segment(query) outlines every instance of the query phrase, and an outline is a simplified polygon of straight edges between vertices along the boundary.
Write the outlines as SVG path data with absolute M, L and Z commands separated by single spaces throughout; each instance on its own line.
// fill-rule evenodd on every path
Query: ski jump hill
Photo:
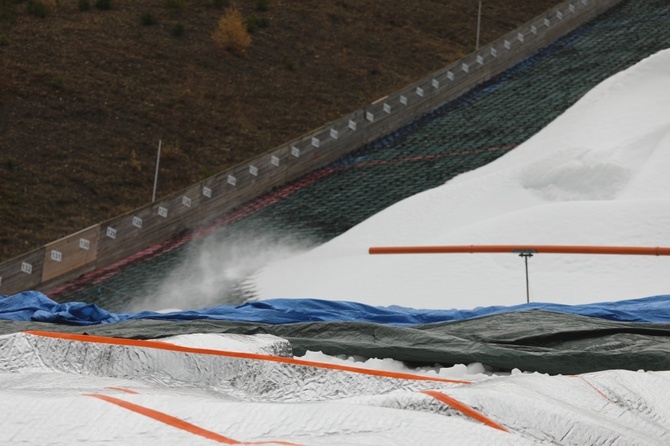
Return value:
M 670 3 L 658 0 L 624 0 L 531 55 L 435 107 L 387 133 L 382 133 L 397 106 L 420 107 L 420 100 L 495 56 L 540 34 L 539 26 L 561 22 L 591 1 L 566 3 L 476 54 L 339 122 L 352 132 L 366 127 L 381 133 L 343 156 L 324 156 L 327 141 L 340 144 L 346 131 L 334 124 L 268 155 L 269 164 L 280 169 L 293 157 L 307 163 L 292 173 L 287 169 L 272 189 L 250 201 L 242 198 L 230 211 L 210 216 L 202 214 L 225 182 L 228 192 L 266 169 L 257 160 L 147 208 L 86 230 L 2 266 L 6 287 L 33 282 L 49 292 L 26 291 L 0 296 L 0 443 L 5 444 L 391 444 L 668 444 L 670 428 L 670 304 L 666 255 L 670 214 L 667 168 L 670 162 Z M 449 241 L 461 237 L 567 240 L 627 241 L 629 247 L 615 251 L 652 253 L 649 261 L 542 260 L 545 253 L 538 248 L 535 272 L 562 304 L 533 301 L 516 306 L 500 299 L 518 299 L 517 291 L 505 296 L 509 273 L 520 267 L 505 260 L 475 263 L 474 244 L 460 250 L 469 262 L 445 261 L 447 272 L 416 259 L 399 267 L 390 256 L 371 268 L 366 243 L 377 240 Z M 116 241 L 130 240 L 143 229 L 176 234 L 146 247 L 144 238 L 113 251 Z M 78 250 L 108 256 L 101 267 Z M 410 275 L 449 276 L 445 281 L 414 280 Z M 612 297 L 609 302 L 593 301 L 593 293 Z M 320 167 L 303 170 L 321 154 Z M 404 213 L 414 214 L 403 223 L 392 217 Z M 79 264 L 67 272 L 64 265 L 74 258 Z M 593 285 L 603 275 L 608 286 Z M 350 292 L 352 302 L 336 298 Z M 656 247 L 629 248 L 638 243 Z
M 236 241 L 243 240 L 247 246 L 258 247 L 277 239 L 305 246 L 315 246 L 332 239 L 385 208 L 410 196 L 443 184 L 455 176 L 487 164 L 513 150 L 559 116 L 598 83 L 669 45 L 670 31 L 667 3 L 654 1 L 625 1 L 498 75 L 429 113 L 327 165 L 240 206 L 234 211 L 221 217 L 214 226 L 202 231 L 209 239 L 197 234 L 174 240 L 116 267 L 86 276 L 48 294 L 58 300 L 73 300 L 97 303 L 112 311 L 126 311 L 137 298 L 155 292 L 174 268 L 183 263 L 202 240 L 216 239 L 219 245 L 240 246 Z M 244 277 L 224 285 L 218 304 L 237 304 L 253 296 L 255 292 L 244 287 Z
M 315 246 L 338 235 L 381 210 L 409 196 L 441 184 L 459 174 L 480 167 L 514 149 L 554 119 L 600 81 L 667 46 L 667 11 L 664 2 L 579 1 L 564 3 L 468 57 L 392 95 L 259 158 L 155 204 L 80 232 L 0 266 L 0 294 L 10 294 L 28 289 L 45 291 L 56 300 L 74 300 L 97 303 L 112 311 L 127 310 L 137 298 L 154 292 L 170 273 L 207 234 L 225 244 L 227 240 L 245 240 L 249 246 L 266 242 L 261 235 L 270 232 L 275 240 L 288 238 L 302 246 Z M 254 292 L 239 284 L 227 284 L 218 303 L 236 304 L 254 296 Z M 567 30 L 575 27 L 574 17 L 583 14 L 587 19 L 607 11 L 563 36 Z

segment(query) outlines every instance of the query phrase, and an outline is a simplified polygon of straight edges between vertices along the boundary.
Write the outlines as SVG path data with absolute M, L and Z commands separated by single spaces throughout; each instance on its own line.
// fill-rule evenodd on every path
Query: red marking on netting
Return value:
M 367 163 L 360 163 L 350 166 L 353 167 L 372 167 L 380 165 L 384 165 L 407 162 L 412 162 L 423 161 L 433 159 L 479 153 L 502 150 L 509 150 L 518 146 L 514 145 L 506 145 L 504 146 L 500 146 L 483 149 L 478 149 L 455 152 L 442 153 L 416 156 L 396 159 L 375 161 Z
M 221 227 L 238 221 L 254 212 L 261 210 L 334 173 L 348 169 L 399 163 L 421 161 L 440 158 L 501 150 L 507 150 L 517 147 L 514 145 L 507 145 L 487 148 L 445 153 L 424 155 L 390 160 L 365 163 L 355 163 L 333 167 L 327 167 L 306 175 L 300 179 L 255 199 L 217 220 L 208 226 L 167 240 L 151 247 L 145 249 L 112 264 L 95 270 L 45 293 L 55 299 L 64 293 L 72 294 L 97 285 L 118 274 L 133 263 L 145 263 L 171 251 L 191 241 L 208 235 Z

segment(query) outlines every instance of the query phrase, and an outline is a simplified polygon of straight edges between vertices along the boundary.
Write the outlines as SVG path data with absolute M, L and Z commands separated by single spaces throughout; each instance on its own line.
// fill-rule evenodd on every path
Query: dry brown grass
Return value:
M 223 49 L 231 51 L 242 52 L 253 42 L 248 32 L 241 14 L 237 8 L 230 7 L 225 10 L 224 14 L 219 21 L 217 28 L 212 35 L 212 38 L 217 45 Z

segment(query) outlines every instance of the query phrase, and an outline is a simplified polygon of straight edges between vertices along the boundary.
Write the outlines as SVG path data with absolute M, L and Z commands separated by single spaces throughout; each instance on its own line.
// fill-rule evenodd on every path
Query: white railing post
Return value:
M 157 187 L 157 183 L 159 168 L 161 150 L 162 144 L 162 140 L 159 140 L 158 150 L 157 155 L 156 165 L 154 182 L 152 198 L 152 203 L 155 202 L 156 193 Z

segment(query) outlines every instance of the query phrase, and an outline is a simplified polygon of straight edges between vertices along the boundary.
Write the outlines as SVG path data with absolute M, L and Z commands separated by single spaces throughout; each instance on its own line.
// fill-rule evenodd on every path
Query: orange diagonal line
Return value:
M 138 394 L 140 393 L 133 390 L 119 387 L 108 386 L 106 389 L 114 390 L 131 394 Z
M 159 341 L 107 337 L 87 335 L 29 330 L 22 332 L 36 336 L 63 339 L 83 342 L 140 347 L 188 353 L 211 355 L 254 360 L 259 360 L 320 368 L 399 379 L 442 382 L 456 384 L 471 384 L 470 381 L 443 378 L 377 370 L 297 359 L 251 353 L 234 352 L 181 346 Z
M 583 376 L 579 375 L 572 375 L 572 377 L 579 378 L 595 391 L 601 396 L 607 400 L 607 401 L 612 402 L 607 395 L 606 395 L 585 378 Z
M 426 394 L 444 403 L 470 417 L 486 425 L 506 432 L 510 432 L 506 428 L 492 420 L 484 414 L 461 402 L 447 395 L 440 392 L 428 390 L 424 390 L 422 393 Z
M 265 442 L 241 442 L 224 436 L 217 433 L 200 427 L 185 421 L 181 419 L 153 409 L 106 395 L 98 394 L 85 394 L 83 395 L 99 399 L 113 404 L 171 426 L 193 434 L 197 435 L 225 444 L 283 444 L 289 446 L 299 446 L 294 443 L 277 441 Z
M 211 431 L 199 427 L 183 420 L 161 412 L 142 406 L 109 396 L 100 394 L 84 394 L 87 396 L 93 397 L 116 405 L 139 414 L 146 416 L 160 422 L 191 433 L 197 435 L 226 444 L 239 444 L 239 442 Z

